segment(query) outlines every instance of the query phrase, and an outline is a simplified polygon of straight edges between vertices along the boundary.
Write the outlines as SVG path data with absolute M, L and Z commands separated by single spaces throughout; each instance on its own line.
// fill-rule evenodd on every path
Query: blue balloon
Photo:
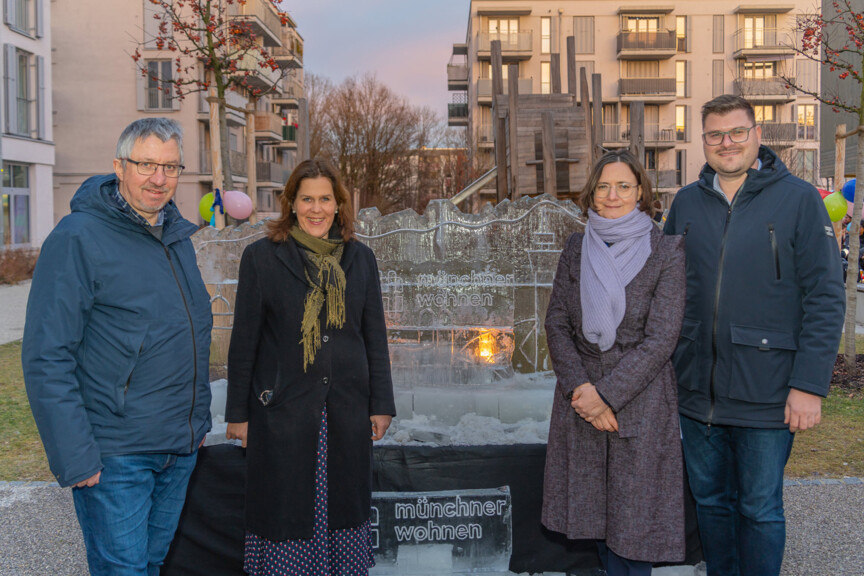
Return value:
M 856 179 L 853 178 L 845 183 L 842 188 L 842 193 L 845 199 L 850 202 L 854 202 L 855 189 L 856 185 Z

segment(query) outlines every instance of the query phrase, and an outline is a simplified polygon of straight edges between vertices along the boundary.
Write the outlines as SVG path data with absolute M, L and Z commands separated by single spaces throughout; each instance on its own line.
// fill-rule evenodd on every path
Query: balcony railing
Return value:
M 245 76 L 250 86 L 264 90 L 270 90 L 272 86 L 277 90 L 281 89 L 279 83 L 282 73 L 280 69 L 273 70 L 270 66 L 261 66 L 261 61 L 258 56 L 251 52 L 244 55 L 239 63 L 236 75 L 241 77 Z M 251 71 L 252 74 L 246 75 L 246 71 Z
M 267 112 L 255 111 L 255 128 L 256 136 L 263 136 L 272 139 L 277 139 L 281 138 L 283 123 L 282 118 L 275 114 Z
M 785 145 L 793 145 L 797 139 L 798 127 L 797 123 L 761 123 L 762 140 L 767 144 L 776 146 Z
M 285 182 L 290 174 L 290 170 L 287 170 L 280 164 L 268 162 L 256 162 L 256 177 L 258 182 L 272 182 L 282 184 Z
M 741 28 L 736 31 L 734 36 L 735 48 L 736 53 L 744 51 L 754 51 L 780 53 L 794 53 L 794 39 L 789 30 L 774 28 L 760 28 Z
M 478 34 L 478 48 L 480 52 L 487 52 L 491 51 L 491 42 L 498 39 L 501 43 L 502 54 L 518 52 L 527 53 L 529 57 L 532 50 L 533 35 L 531 29 L 514 33 L 482 33 Z
M 478 85 L 477 83 L 478 98 L 491 101 L 492 91 L 492 80 L 487 78 L 478 79 Z M 518 88 L 519 94 L 533 94 L 533 78 L 518 78 Z M 509 80 L 504 80 L 503 85 L 503 94 L 509 94 Z
M 617 37 L 617 49 L 618 53 L 629 51 L 633 51 L 664 52 L 668 51 L 674 54 L 677 50 L 676 33 L 674 30 L 664 30 L 660 31 L 639 31 L 635 32 L 627 31 L 620 31 Z
M 619 94 L 622 96 L 655 96 L 674 97 L 676 93 L 676 78 L 621 78 L 619 81 Z
M 247 99 L 235 91 L 227 90 L 225 97 L 227 104 L 239 108 L 245 108 L 247 104 Z M 245 125 L 245 114 L 241 114 L 229 107 L 226 109 L 227 119 L 234 124 L 238 124 Z M 198 105 L 198 114 L 209 114 L 210 110 L 210 106 L 206 99 L 209 95 L 205 92 L 199 92 Z
M 676 170 L 646 170 L 647 174 L 653 188 L 676 188 L 684 185 L 681 172 Z
M 247 173 L 246 158 L 247 158 L 245 153 L 229 150 L 229 159 L 232 175 L 246 177 Z M 210 151 L 202 148 L 200 158 L 201 174 L 212 174 L 211 165 Z
M 740 78 L 735 80 L 734 85 L 735 94 L 743 97 L 763 100 L 768 99 L 779 99 L 784 100 L 793 98 L 795 94 L 794 89 L 786 83 L 785 79 L 771 77 L 773 78 Z
M 247 0 L 243 5 L 238 2 L 228 5 L 228 16 L 245 20 L 252 27 L 252 31 L 261 36 L 266 46 L 279 46 L 281 42 L 281 18 L 274 12 L 269 0 Z
M 448 83 L 467 83 L 468 79 L 468 65 L 454 65 L 448 64 L 447 69 Z
M 649 123 L 644 125 L 644 143 L 651 145 L 664 144 L 673 145 L 677 138 L 678 134 L 674 125 L 662 125 L 654 123 Z M 619 143 L 630 143 L 630 126 L 627 122 L 622 124 L 604 124 L 604 143 L 610 144 Z
M 469 113 L 468 104 L 466 103 L 448 103 L 448 118 L 468 118 Z

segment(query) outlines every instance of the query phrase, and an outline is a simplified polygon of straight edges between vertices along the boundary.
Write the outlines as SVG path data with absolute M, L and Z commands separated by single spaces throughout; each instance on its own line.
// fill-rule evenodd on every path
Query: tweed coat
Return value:
M 571 235 L 561 256 L 545 323 L 550 356 L 557 378 L 547 450 L 542 517 L 543 525 L 572 539 L 603 539 L 614 552 L 628 559 L 652 562 L 683 562 L 685 549 L 683 466 L 677 408 L 677 390 L 671 358 L 679 336 L 685 303 L 684 245 L 681 236 L 663 236 L 659 229 L 651 229 L 652 251 L 643 268 L 626 287 L 626 310 L 612 348 L 604 352 L 583 337 L 580 286 L 582 233 Z M 617 415 L 618 433 L 600 432 L 577 415 L 563 395 L 585 382 L 591 382 Z
M 371 249 L 356 241 L 346 242 L 341 264 L 346 276 L 345 325 L 340 330 L 326 327 L 326 305 L 321 312 L 321 347 L 304 373 L 301 324 L 307 287 L 299 246 L 292 239 L 280 244 L 264 238 L 247 247 L 241 259 L 233 327 L 228 360 L 228 390 L 226 422 L 248 422 L 247 453 L 246 529 L 272 541 L 313 537 L 314 491 L 317 445 L 323 407 L 326 401 L 328 414 L 328 518 L 330 530 L 356 527 L 369 519 L 371 502 L 372 450 L 370 415 L 395 415 L 386 330 L 377 263 Z M 272 398 L 265 406 L 260 397 L 265 390 L 272 390 Z

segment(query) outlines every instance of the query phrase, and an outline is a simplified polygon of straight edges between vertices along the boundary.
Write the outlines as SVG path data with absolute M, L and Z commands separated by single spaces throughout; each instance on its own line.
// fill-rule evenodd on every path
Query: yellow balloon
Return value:
M 213 213 L 212 209 L 215 198 L 214 194 L 211 192 L 204 195 L 201 199 L 199 203 L 199 213 L 204 221 L 209 224 Z
M 836 222 L 841 220 L 846 215 L 847 205 L 846 199 L 844 197 L 839 191 L 826 196 L 824 199 L 825 206 L 828 212 L 829 217 L 832 222 Z

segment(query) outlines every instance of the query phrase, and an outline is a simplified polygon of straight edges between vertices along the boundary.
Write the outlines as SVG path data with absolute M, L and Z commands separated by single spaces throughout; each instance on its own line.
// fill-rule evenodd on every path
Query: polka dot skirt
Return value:
M 368 569 L 375 565 L 372 549 L 371 531 L 369 520 L 356 528 L 337 530 L 328 530 L 327 479 L 327 409 L 325 404 L 319 433 L 315 487 L 315 509 L 313 538 L 281 541 L 271 541 L 247 531 L 245 544 L 244 569 L 250 576 L 368 576 Z

